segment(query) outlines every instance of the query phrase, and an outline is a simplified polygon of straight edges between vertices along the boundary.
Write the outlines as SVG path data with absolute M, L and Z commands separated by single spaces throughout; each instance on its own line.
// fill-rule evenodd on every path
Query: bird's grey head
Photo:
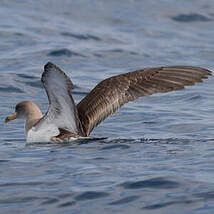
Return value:
M 30 101 L 23 101 L 19 103 L 15 106 L 15 110 L 13 114 L 14 115 L 8 116 L 9 117 L 5 118 L 5 121 L 6 123 L 17 118 L 25 119 L 30 115 L 36 114 L 40 116 L 41 112 L 37 105 L 34 103 Z
M 20 118 L 22 119 L 26 118 L 27 115 L 30 110 L 31 102 L 29 101 L 23 101 L 19 103 L 15 106 L 15 108 L 16 118 Z

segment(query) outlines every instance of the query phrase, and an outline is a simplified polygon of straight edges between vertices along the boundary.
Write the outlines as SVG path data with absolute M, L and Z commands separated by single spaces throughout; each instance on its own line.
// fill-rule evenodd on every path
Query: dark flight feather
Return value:
M 208 78 L 208 76 L 212 74 L 209 70 L 198 67 L 184 66 L 171 66 L 167 67 L 161 67 L 144 69 L 115 76 L 106 79 L 101 82 L 84 98 L 80 102 L 77 106 L 77 108 L 80 120 L 81 121 L 85 136 L 89 136 L 94 127 L 95 127 L 118 109 L 123 105 L 128 102 L 132 101 L 140 97 L 145 96 L 151 95 L 155 93 L 163 93 L 171 91 L 184 89 L 184 86 L 194 85 L 197 82 L 202 82 L 202 79 Z

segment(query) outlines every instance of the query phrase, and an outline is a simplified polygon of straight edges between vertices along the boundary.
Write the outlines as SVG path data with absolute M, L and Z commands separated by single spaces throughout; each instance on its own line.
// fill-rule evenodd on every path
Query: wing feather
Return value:
M 71 94 L 72 89 L 74 88 L 73 84 L 68 76 L 58 67 L 52 63 L 48 62 L 44 67 L 44 72 L 43 72 L 41 80 L 45 88 L 49 101 L 49 107 L 47 112 L 43 118 L 38 123 L 35 128 L 40 129 L 49 127 L 49 129 L 54 129 L 59 131 L 55 132 L 57 136 L 62 128 L 74 134 L 82 135 L 82 129 L 80 121 L 78 115 L 77 109 Z
M 170 66 L 168 67 L 162 67 L 145 69 L 127 73 L 111 77 L 101 82 L 84 98 L 81 101 L 77 106 L 78 111 L 80 120 L 81 121 L 85 136 L 89 135 L 93 129 L 95 127 L 118 109 L 123 105 L 128 102 L 132 101 L 140 97 L 150 95 L 156 93 L 163 93 L 176 90 L 180 90 L 184 88 L 184 86 L 193 85 L 197 82 L 201 82 L 203 78 L 204 79 L 211 75 L 211 71 L 199 67 L 185 66 Z

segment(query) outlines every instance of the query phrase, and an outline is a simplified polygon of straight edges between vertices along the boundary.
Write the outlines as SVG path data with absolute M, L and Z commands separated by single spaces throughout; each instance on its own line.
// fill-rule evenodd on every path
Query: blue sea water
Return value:
M 214 81 L 213 77 L 201 83 L 181 91 L 141 98 L 135 102 L 127 104 L 95 129 L 92 134 L 93 137 L 104 137 L 108 139 L 62 144 L 38 144 L 26 145 L 22 120 L 18 120 L 4 125 L 4 118 L 12 113 L 17 102 L 28 99 L 35 101 L 45 114 L 48 106 L 48 100 L 40 80 L 44 65 L 50 61 L 62 68 L 71 78 L 76 87 L 73 94 L 76 104 L 99 82 L 108 77 L 146 67 L 153 67 L 163 65 L 192 65 L 214 70 L 214 1 L 208 0 L 161 0 L 157 1 L 137 0 L 114 1 L 82 0 L 77 1 L 61 0 L 15 0 L 10 1 L 0 0 L 0 103 L 1 107 L 0 124 L 0 213 L 5 214 L 15 213 L 40 214 L 78 214 L 141 213 L 152 214 L 156 213 L 171 214 L 214 214 L 214 206 Z

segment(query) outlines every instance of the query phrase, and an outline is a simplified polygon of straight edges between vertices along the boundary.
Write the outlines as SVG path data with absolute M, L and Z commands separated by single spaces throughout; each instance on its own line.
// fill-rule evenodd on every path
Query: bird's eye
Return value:
M 15 111 L 18 112 L 19 112 L 20 108 L 20 106 L 16 106 Z

